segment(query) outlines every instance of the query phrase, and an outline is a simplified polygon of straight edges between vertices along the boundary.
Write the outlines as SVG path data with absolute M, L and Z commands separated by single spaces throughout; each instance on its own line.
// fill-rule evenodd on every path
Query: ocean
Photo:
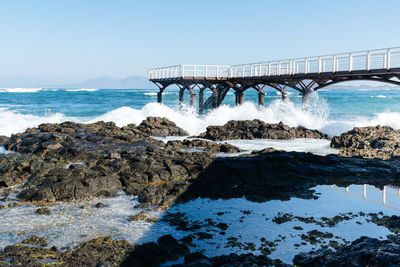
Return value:
M 281 121 L 291 126 L 302 126 L 313 129 L 317 129 L 332 136 L 337 135 L 356 126 L 381 125 L 387 125 L 400 129 L 400 89 L 389 88 L 387 89 L 371 90 L 323 89 L 312 95 L 311 102 L 311 108 L 307 113 L 301 109 L 301 96 L 295 90 L 288 90 L 289 100 L 287 104 L 282 103 L 280 93 L 274 90 L 265 90 L 265 106 L 261 110 L 257 106 L 257 91 L 249 89 L 245 93 L 245 103 L 238 107 L 234 106 L 234 91 L 229 92 L 223 103 L 219 108 L 201 116 L 188 106 L 189 96 L 185 94 L 184 105 L 179 107 L 178 96 L 178 90 L 168 88 L 163 94 L 163 105 L 156 104 L 157 90 L 153 89 L 56 89 L 35 88 L 0 88 L 0 135 L 10 136 L 11 134 L 23 131 L 29 127 L 35 127 L 41 123 L 50 122 L 57 123 L 68 120 L 77 122 L 114 121 L 119 127 L 131 123 L 138 124 L 148 116 L 159 116 L 166 117 L 193 135 L 203 132 L 208 125 L 221 125 L 229 120 L 260 119 L 269 123 L 275 123 Z M 206 91 L 205 97 L 210 96 L 210 91 Z

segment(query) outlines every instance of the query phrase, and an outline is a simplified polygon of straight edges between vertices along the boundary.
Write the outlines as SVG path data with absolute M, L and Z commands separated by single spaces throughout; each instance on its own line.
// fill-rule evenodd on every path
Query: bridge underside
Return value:
M 284 101 L 288 100 L 287 99 L 286 87 L 296 90 L 302 95 L 303 106 L 306 110 L 309 105 L 309 95 L 310 93 L 331 85 L 343 82 L 361 80 L 383 82 L 400 86 L 400 68 L 394 69 L 382 69 L 367 71 L 352 71 L 314 73 L 291 75 L 268 76 L 227 78 L 207 77 L 183 77 L 167 79 L 152 79 L 151 81 L 159 87 L 158 102 L 162 103 L 162 95 L 164 90 L 171 85 L 176 85 L 180 88 L 179 99 L 182 103 L 185 90 L 189 92 L 190 96 L 190 104 L 195 107 L 196 103 L 196 95 L 193 90 L 199 88 L 199 113 L 203 113 L 205 108 L 216 108 L 221 104 L 228 91 L 232 89 L 235 91 L 237 105 L 243 104 L 244 98 L 244 92 L 248 89 L 253 89 L 257 90 L 259 95 L 258 100 L 260 106 L 264 106 L 264 89 L 272 88 L 280 92 Z M 204 103 L 204 92 L 207 88 L 212 91 L 212 96 Z

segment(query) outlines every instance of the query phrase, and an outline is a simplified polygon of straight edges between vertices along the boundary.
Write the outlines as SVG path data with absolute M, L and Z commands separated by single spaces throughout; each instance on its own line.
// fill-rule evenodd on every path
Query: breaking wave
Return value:
M 15 93 L 33 93 L 38 92 L 44 90 L 44 88 L 0 88 L 0 92 Z
M 259 119 L 265 122 L 272 123 L 277 123 L 281 121 L 290 126 L 303 126 L 307 128 L 320 130 L 332 136 L 337 135 L 356 126 L 388 125 L 396 129 L 400 129 L 400 112 L 388 112 L 378 113 L 371 117 L 359 117 L 349 118 L 345 120 L 333 120 L 329 119 L 329 112 L 327 104 L 321 100 L 315 99 L 310 102 L 310 112 L 303 111 L 301 107 L 291 102 L 284 103 L 280 100 L 275 100 L 269 105 L 260 109 L 252 102 L 246 102 L 242 105 L 233 107 L 225 105 L 221 105 L 218 109 L 213 110 L 204 115 L 199 115 L 192 109 L 185 106 L 182 108 L 173 108 L 157 103 L 150 103 L 139 109 L 124 106 L 113 110 L 99 116 L 91 117 L 70 117 L 60 113 L 48 114 L 43 116 L 28 114 L 24 114 L 4 108 L 0 109 L 0 135 L 10 136 L 11 134 L 21 132 L 30 127 L 35 127 L 42 123 L 59 123 L 67 120 L 86 123 L 94 122 L 99 120 L 115 122 L 119 126 L 123 126 L 131 123 L 138 124 L 148 116 L 154 116 L 165 117 L 173 121 L 179 126 L 187 131 L 191 135 L 196 135 L 205 131 L 207 126 L 212 125 L 222 125 L 231 120 L 246 120 Z

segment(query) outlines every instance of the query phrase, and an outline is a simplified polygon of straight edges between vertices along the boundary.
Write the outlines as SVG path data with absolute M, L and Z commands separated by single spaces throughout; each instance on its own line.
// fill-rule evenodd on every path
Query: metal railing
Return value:
M 393 47 L 391 48 L 379 49 L 327 55 L 301 58 L 244 64 L 234 65 L 180 65 L 151 69 L 149 71 L 149 80 L 160 79 L 172 79 L 189 77 L 198 78 L 228 78 L 251 77 L 271 76 L 292 75 L 329 72 L 334 73 L 338 72 L 369 71 L 376 69 L 384 69 L 389 70 L 392 68 L 400 68 L 400 47 Z
M 164 67 L 152 69 L 149 70 L 149 80 L 156 79 L 172 79 L 188 77 L 202 77 L 209 78 L 207 77 L 219 78 L 228 77 L 230 74 L 230 65 L 176 65 L 172 66 Z

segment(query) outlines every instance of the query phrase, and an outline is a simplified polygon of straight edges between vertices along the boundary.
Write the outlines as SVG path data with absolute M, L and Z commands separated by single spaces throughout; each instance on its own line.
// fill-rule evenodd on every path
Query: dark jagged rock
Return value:
M 0 146 L 3 146 L 10 138 L 9 137 L 0 135 Z
M 376 159 L 347 158 L 334 155 L 320 156 L 309 153 L 276 151 L 271 149 L 235 158 L 218 158 L 194 180 L 186 192 L 181 196 L 180 201 L 186 201 L 201 197 L 216 199 L 239 198 L 244 197 L 251 201 L 262 202 L 274 199 L 288 200 L 292 197 L 309 198 L 317 198 L 309 188 L 323 184 L 331 185 L 346 186 L 353 184 L 369 184 L 381 187 L 388 184 L 400 185 L 400 162 L 395 160 L 387 161 Z
M 103 237 L 94 239 L 80 244 L 73 250 L 68 250 L 64 252 L 59 251 L 56 247 L 48 248 L 33 246 L 32 245 L 44 243 L 45 239 L 33 236 L 20 244 L 9 246 L 0 252 L 0 267 L 2 262 L 6 262 L 10 265 L 15 266 L 29 266 L 33 267 L 54 266 L 87 266 L 93 267 L 100 263 L 108 262 L 112 263 L 112 266 L 118 266 L 123 260 L 126 254 L 135 247 L 124 240 L 113 240 L 109 237 Z
M 36 214 L 43 215 L 50 215 L 51 212 L 49 208 L 44 207 L 42 208 L 38 208 L 35 212 Z
M 46 246 L 47 244 L 47 239 L 44 237 L 40 237 L 36 235 L 34 235 L 26 239 L 21 242 L 22 244 L 37 245 L 42 245 Z
M 199 137 L 217 141 L 240 139 L 282 139 L 305 138 L 326 139 L 330 139 L 329 136 L 316 130 L 311 130 L 300 126 L 298 127 L 289 127 L 281 122 L 277 124 L 269 124 L 257 119 L 255 120 L 233 121 L 235 120 L 228 121 L 224 126 L 208 126 L 206 132 L 199 135 Z
M 156 243 L 154 242 L 146 243 L 142 245 L 136 247 L 125 259 L 121 266 L 143 267 L 152 266 L 159 266 L 164 263 L 168 261 L 176 260 L 186 255 L 190 252 L 189 248 L 185 245 L 179 242 L 174 238 L 170 235 L 166 235 L 159 238 Z
M 350 157 L 356 156 L 366 158 L 374 158 L 389 159 L 395 157 L 400 158 L 400 131 L 397 131 L 388 126 L 376 126 L 374 127 L 356 127 L 353 129 L 333 138 L 331 142 L 331 147 L 340 149 L 339 155 Z
M 217 143 L 210 141 L 200 139 L 196 139 L 190 140 L 191 139 L 186 139 L 182 141 L 178 140 L 168 141 L 167 146 L 166 144 L 166 149 L 179 150 L 185 148 L 194 148 L 203 149 L 208 152 L 213 153 L 236 153 L 244 151 L 234 146 L 227 143 Z
M 336 252 L 325 248 L 307 253 L 302 253 L 294 257 L 294 264 L 298 266 L 316 266 L 320 267 L 329 266 L 400 266 L 400 240 L 398 237 L 393 239 L 384 240 L 382 241 L 374 238 L 362 237 L 350 243 L 350 245 L 338 248 Z
M 189 135 L 188 133 L 181 128 L 176 126 L 176 124 L 166 118 L 154 117 L 147 117 L 137 128 L 137 129 L 144 133 L 145 133 L 152 136 L 185 136 Z
M 192 253 L 185 256 L 185 263 L 181 265 L 177 265 L 182 267 L 201 266 L 219 267 L 226 266 L 282 266 L 280 267 L 291 266 L 283 263 L 279 260 L 273 260 L 263 255 L 254 255 L 250 253 L 248 254 L 242 254 L 238 255 L 233 253 L 228 255 L 223 255 L 209 258 L 205 256 L 201 253 Z
M 42 124 L 35 128 L 31 128 L 22 133 L 12 135 L 9 141 L 4 144 L 6 149 L 22 153 L 28 153 L 37 155 L 43 159 L 59 159 L 80 161 L 97 159 L 102 157 L 117 158 L 123 153 L 129 153 L 148 150 L 157 150 L 163 143 L 151 138 L 146 134 L 129 125 L 121 128 L 117 127 L 113 122 L 98 122 L 91 124 L 85 124 L 69 122 L 65 122 L 60 124 Z
M 63 169 L 57 168 L 49 171 L 49 173 L 45 176 L 39 177 L 33 176 L 27 181 L 26 186 L 30 185 L 28 188 L 19 193 L 17 197 L 25 201 L 44 202 L 67 201 L 83 199 L 87 199 L 96 196 L 110 196 L 115 195 L 116 191 L 122 188 L 121 182 L 116 175 L 107 175 L 95 170 L 86 168 L 72 169 Z
M 25 154 L 12 154 L 0 156 L 0 171 L 3 175 L 0 179 L 0 187 L 6 187 L 23 184 L 22 191 L 17 195 L 21 200 L 43 202 L 66 201 L 86 199 L 98 196 L 113 196 L 119 188 L 125 190 L 128 194 L 137 195 L 144 206 L 155 205 L 163 203 L 170 203 L 185 190 L 189 184 L 189 180 L 195 178 L 199 172 L 205 169 L 212 160 L 211 155 L 206 153 L 190 153 L 163 149 L 164 143 L 151 138 L 133 125 L 120 128 L 113 123 L 100 122 L 91 124 L 81 124 L 70 122 L 65 122 L 60 124 L 43 124 L 36 128 L 29 129 L 23 133 L 13 135 L 6 145 L 8 149 Z M 71 163 L 66 169 L 67 162 Z

